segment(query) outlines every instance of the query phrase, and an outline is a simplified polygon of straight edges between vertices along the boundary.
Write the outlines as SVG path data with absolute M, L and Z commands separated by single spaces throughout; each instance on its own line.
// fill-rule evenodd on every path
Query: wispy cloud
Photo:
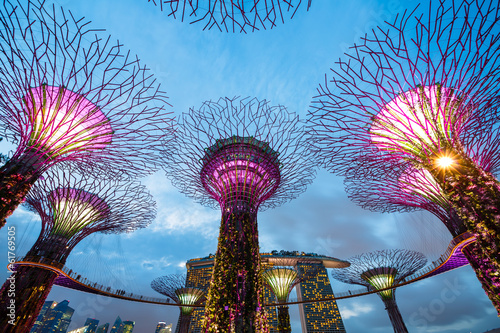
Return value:
M 374 307 L 370 304 L 356 302 L 347 307 L 343 307 L 341 310 L 341 314 L 343 319 L 348 319 L 352 317 L 357 317 L 362 316 L 369 313 L 373 311 Z

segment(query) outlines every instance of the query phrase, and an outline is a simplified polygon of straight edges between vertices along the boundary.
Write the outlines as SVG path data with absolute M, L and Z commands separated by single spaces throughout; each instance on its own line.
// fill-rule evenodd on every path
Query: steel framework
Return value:
M 384 170 L 384 165 L 373 165 L 369 163 L 360 163 L 346 177 L 346 187 L 349 197 L 358 204 L 373 211 L 408 211 L 416 209 L 426 210 L 434 214 L 447 228 L 454 238 L 467 231 L 466 223 L 458 215 L 450 201 L 437 183 L 425 169 L 416 169 L 409 163 L 403 163 L 399 165 L 392 165 L 390 170 Z M 478 255 L 481 251 L 474 242 L 463 249 L 463 253 L 474 270 L 486 293 L 497 309 L 500 305 L 500 278 L 495 274 L 484 274 L 485 269 L 494 271 L 494 267 L 488 258 L 482 258 Z
M 156 291 L 170 298 L 175 302 L 180 305 L 179 307 L 181 312 L 180 319 L 180 327 L 178 331 L 180 333 L 188 333 L 192 313 L 195 308 L 181 305 L 195 305 L 200 303 L 205 300 L 206 294 L 206 290 L 198 287 L 193 287 L 186 285 L 186 274 L 175 274 L 173 275 L 169 275 L 156 278 L 151 283 L 151 288 Z
M 399 169 L 401 164 L 408 163 L 417 173 L 421 173 L 438 189 L 469 232 L 473 233 L 477 238 L 475 255 L 479 262 L 489 262 L 488 267 L 481 268 L 483 274 L 494 280 L 494 276 L 500 269 L 500 182 L 494 177 L 500 171 L 500 120 L 498 116 L 500 77 L 500 12 L 496 1 L 474 1 L 438 0 L 431 3 L 427 13 L 420 13 L 418 8 L 410 13 L 406 12 L 391 23 L 364 37 L 362 44 L 353 46 L 354 54 L 345 61 L 340 60 L 332 71 L 333 77 L 320 86 L 311 111 L 311 131 L 316 151 L 328 169 L 342 175 L 354 172 L 353 165 L 362 161 L 371 165 L 386 165 L 378 176 L 385 177 Z M 420 200 L 436 199 L 421 195 Z M 498 302 L 494 302 L 499 312 Z
M 56 166 L 47 172 L 46 176 L 35 183 L 26 198 L 26 203 L 30 209 L 39 214 L 42 225 L 39 237 L 26 256 L 27 260 L 33 262 L 50 262 L 54 265 L 62 267 L 73 248 L 85 237 L 95 232 L 108 233 L 118 233 L 131 232 L 138 228 L 143 228 L 150 224 L 156 215 L 156 204 L 146 188 L 136 181 L 122 180 L 104 172 L 100 175 L 80 174 L 76 168 Z M 13 273 L 5 283 L 0 291 L 0 324 L 8 332 L 24 332 L 32 326 L 58 274 L 45 268 L 23 266 Z M 15 302 L 16 309 L 14 318 L 9 317 L 8 304 Z M 15 281 L 16 293 L 10 294 L 11 280 Z M 7 322 L 14 319 L 15 326 Z
M 158 165 L 158 140 L 171 136 L 172 120 L 164 109 L 167 104 L 167 98 L 144 65 L 118 42 L 113 42 L 110 37 L 100 38 L 101 31 L 91 28 L 88 22 L 76 18 L 70 13 L 45 4 L 44 0 L 6 0 L 0 11 L 0 123 L 6 133 L 6 138 L 18 146 L 0 172 L 0 226 L 5 225 L 5 220 L 22 201 L 32 184 L 51 166 L 64 161 L 76 161 L 85 169 L 111 165 L 128 177 L 134 177 L 154 171 Z
M 264 271 L 262 274 L 264 281 L 271 289 L 276 298 L 277 302 L 279 303 L 277 308 L 278 312 L 278 325 L 277 329 L 279 333 L 291 332 L 290 318 L 289 313 L 289 307 L 282 303 L 286 303 L 292 290 L 296 285 L 313 277 L 317 274 L 316 270 L 312 269 L 300 272 L 296 267 L 290 267 L 291 260 L 283 258 L 281 259 L 274 259 L 272 267 Z
M 173 143 L 165 147 L 165 168 L 167 175 L 182 192 L 205 205 L 221 208 L 222 216 L 218 245 L 211 284 L 208 294 L 205 311 L 205 331 L 229 332 L 232 328 L 242 332 L 259 332 L 265 330 L 265 320 L 262 305 L 262 281 L 258 241 L 257 214 L 258 210 L 277 206 L 298 196 L 315 177 L 314 159 L 308 158 L 308 143 L 305 139 L 304 125 L 297 116 L 289 112 L 282 106 L 271 107 L 268 102 L 249 98 L 221 98 L 218 102 L 206 101 L 199 110 L 192 109 L 181 117 L 178 135 Z
M 347 259 L 351 264 L 349 267 L 341 269 L 333 269 L 332 276 L 336 279 L 342 282 L 352 284 L 359 284 L 368 288 L 378 290 L 391 287 L 420 269 L 425 266 L 427 260 L 424 255 L 416 251 L 404 250 L 382 250 L 362 254 L 351 258 Z M 394 329 L 396 333 L 408 332 L 395 300 L 395 289 L 388 289 L 378 293 L 385 306 Z
M 301 5 L 307 0 L 266 0 L 267 1 L 256 0 L 147 0 L 157 6 L 169 16 L 180 19 L 181 21 L 188 20 L 191 24 L 196 23 L 204 24 L 203 30 L 215 28 L 221 31 L 230 32 L 240 32 L 244 33 L 267 29 L 271 29 L 289 18 L 292 19 Z M 311 5 L 311 0 L 307 1 L 307 11 Z

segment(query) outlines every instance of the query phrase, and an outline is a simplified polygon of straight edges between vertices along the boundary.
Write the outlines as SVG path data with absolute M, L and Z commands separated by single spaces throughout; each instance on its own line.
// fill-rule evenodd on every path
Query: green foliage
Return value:
M 261 277 L 260 259 L 256 218 L 255 214 L 245 213 L 228 213 L 223 216 L 220 229 L 219 239 L 211 283 L 205 307 L 204 332 L 267 332 L 267 322 L 263 304 L 263 282 Z

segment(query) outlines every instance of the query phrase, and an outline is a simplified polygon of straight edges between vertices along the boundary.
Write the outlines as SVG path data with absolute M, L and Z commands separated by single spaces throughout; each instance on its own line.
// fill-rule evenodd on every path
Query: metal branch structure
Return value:
M 467 232 L 466 223 L 460 218 L 441 188 L 426 169 L 415 169 L 411 163 L 403 163 L 399 165 L 391 165 L 389 170 L 385 170 L 384 165 L 374 165 L 360 161 L 346 177 L 346 187 L 349 197 L 358 204 L 373 211 L 408 211 L 416 209 L 421 209 L 429 211 L 442 221 L 454 238 Z M 488 258 L 482 258 L 478 253 L 482 252 L 475 242 L 462 249 L 463 253 L 474 270 L 486 293 L 496 308 L 500 308 L 500 277 L 496 274 L 485 274 L 485 272 L 495 272 L 495 268 Z
M 0 226 L 4 225 L 6 219 L 24 198 L 33 183 L 50 167 L 64 161 L 77 161 L 83 169 L 110 166 L 120 170 L 127 177 L 134 177 L 154 171 L 158 165 L 158 141 L 171 135 L 173 122 L 166 110 L 167 98 L 148 69 L 118 42 L 113 42 L 110 37 L 101 37 L 101 31 L 91 28 L 89 22 L 76 18 L 70 13 L 45 4 L 43 0 L 6 0 L 0 12 L 0 125 L 7 134 L 6 138 L 18 146 L 0 172 Z
M 197 305 L 204 301 L 206 296 L 206 290 L 198 287 L 191 287 L 186 284 L 186 274 L 174 274 L 156 278 L 151 283 L 151 288 L 156 291 L 170 298 L 175 302 L 180 305 L 179 307 L 181 312 L 180 319 L 180 327 L 176 332 L 183 333 L 188 333 L 192 313 L 195 308 L 183 305 Z
M 411 275 L 426 265 L 427 260 L 423 254 L 419 252 L 407 250 L 382 250 L 362 254 L 351 258 L 347 259 L 351 264 L 349 267 L 341 269 L 332 269 L 332 276 L 341 282 L 365 286 L 369 289 L 381 290 L 395 285 L 405 278 Z M 395 297 L 395 289 L 386 289 L 378 293 L 385 306 L 394 329 L 394 333 L 408 332 L 396 302 Z
M 147 0 L 159 8 L 169 16 L 178 19 L 182 21 L 186 20 L 193 24 L 204 24 L 203 30 L 217 29 L 222 32 L 238 32 L 245 33 L 274 28 L 274 27 L 288 19 L 292 19 L 301 5 L 304 7 L 306 1 L 308 11 L 312 0 L 268 0 L 264 1 L 258 0 Z
M 84 238 L 93 233 L 122 233 L 145 227 L 153 221 L 156 215 L 156 205 L 152 197 L 144 186 L 135 181 L 112 178 L 112 174 L 92 175 L 88 173 L 81 175 L 76 168 L 63 168 L 56 166 L 47 172 L 45 177 L 35 183 L 26 198 L 26 203 L 31 210 L 39 214 L 42 225 L 40 234 L 36 242 L 26 255 L 27 261 L 49 263 L 54 267 L 62 267 L 73 248 Z M 53 271 L 39 267 L 20 266 L 7 280 L 0 291 L 0 325 L 10 332 L 24 332 L 32 326 L 58 274 Z M 9 318 L 7 305 L 15 303 L 15 318 Z M 10 293 L 11 280 L 15 282 L 15 293 Z M 13 319 L 14 325 L 7 323 Z
M 494 269 L 482 268 L 484 274 L 493 280 L 500 267 L 500 183 L 495 176 L 500 171 L 500 120 L 498 116 L 500 79 L 500 12 L 497 1 L 479 1 L 435 0 L 429 6 L 428 13 L 416 10 L 399 15 L 393 23 L 381 27 L 364 38 L 362 44 L 353 46 L 354 54 L 345 61 L 340 60 L 332 71 L 333 76 L 318 88 L 318 94 L 313 100 L 310 121 L 315 150 L 327 168 L 341 175 L 352 172 L 354 164 L 361 160 L 386 166 L 380 177 L 386 177 L 403 163 L 408 163 L 441 191 L 446 201 L 463 222 L 466 229 L 476 237 L 476 255 L 480 262 L 488 261 Z
M 277 308 L 278 310 L 278 325 L 277 329 L 279 333 L 286 332 L 291 332 L 290 318 L 289 313 L 289 307 L 282 303 L 286 303 L 292 290 L 296 285 L 313 277 L 318 273 L 314 270 L 309 270 L 306 272 L 301 272 L 295 267 L 290 267 L 291 261 L 287 259 L 274 259 L 272 268 L 265 270 L 262 274 L 264 281 L 271 289 L 276 298 L 276 299 L 279 304 Z
M 265 313 L 262 307 L 262 281 L 258 241 L 257 210 L 275 207 L 297 197 L 315 177 L 315 161 L 309 157 L 308 143 L 305 139 L 304 123 L 282 106 L 270 106 L 266 100 L 260 101 L 254 98 L 221 98 L 217 102 L 207 101 L 198 110 L 192 109 L 182 115 L 175 141 L 165 147 L 165 171 L 176 187 L 182 192 L 203 204 L 221 209 L 222 215 L 218 244 L 212 278 L 205 309 L 205 332 L 229 332 L 234 329 L 239 332 L 260 332 L 265 330 Z

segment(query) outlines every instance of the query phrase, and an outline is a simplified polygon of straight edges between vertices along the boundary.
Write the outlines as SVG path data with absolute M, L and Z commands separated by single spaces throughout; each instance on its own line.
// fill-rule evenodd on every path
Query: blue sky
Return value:
M 170 97 L 171 111 L 177 115 L 199 105 L 204 101 L 221 97 L 250 96 L 269 100 L 272 105 L 281 104 L 305 118 L 316 88 L 330 68 L 360 36 L 385 20 L 392 20 L 405 9 L 406 1 L 316 0 L 308 12 L 303 8 L 297 12 L 296 17 L 271 30 L 245 34 L 229 34 L 216 31 L 202 31 L 201 25 L 192 25 L 171 19 L 150 3 L 134 0 L 62 0 L 54 3 L 72 11 L 74 16 L 91 20 L 93 28 L 103 28 L 140 58 L 152 71 Z M 406 214 L 379 214 L 365 211 L 351 203 L 344 192 L 342 179 L 319 169 L 316 179 L 300 197 L 278 208 L 261 212 L 258 217 L 261 251 L 296 250 L 323 254 L 344 259 L 363 252 L 387 248 L 407 248 L 423 251 L 432 262 L 442 253 L 450 240 L 444 227 L 430 215 L 420 213 Z M 67 266 L 92 280 L 140 294 L 158 296 L 149 286 L 151 280 L 161 275 L 184 272 L 186 260 L 207 255 L 216 251 L 220 212 L 202 206 L 177 191 L 160 171 L 142 180 L 157 200 L 158 216 L 150 227 L 127 235 L 92 235 L 78 245 L 68 259 Z M 410 332 L 482 332 L 500 326 L 500 321 L 470 267 L 463 268 L 398 289 L 396 296 L 402 314 Z M 76 310 L 70 329 L 81 327 L 87 317 L 95 317 L 103 323 L 113 322 L 116 316 L 136 322 L 136 332 L 153 332 L 158 320 L 176 324 L 179 312 L 178 308 L 127 302 L 54 287 L 48 299 L 58 301 L 67 299 Z M 376 295 L 337 302 L 348 333 L 391 332 L 389 320 L 382 303 Z M 36 239 L 40 226 L 36 216 L 21 208 L 6 222 L 17 229 L 19 255 L 25 253 Z M 297 306 L 291 306 L 292 331 L 300 332 Z M 7 227 L 0 230 L 0 248 L 6 248 Z M 350 286 L 331 280 L 335 291 L 345 291 Z M 0 279 L 6 278 L 8 274 L 1 272 Z M 6 266 L 5 255 L 0 260 Z

